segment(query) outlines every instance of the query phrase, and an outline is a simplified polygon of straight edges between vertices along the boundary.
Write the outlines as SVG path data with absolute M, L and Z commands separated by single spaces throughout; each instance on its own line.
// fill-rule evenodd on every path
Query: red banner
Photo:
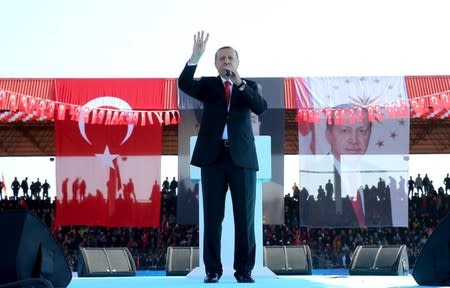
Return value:
M 101 108 L 116 109 L 118 116 L 122 112 L 131 112 L 135 109 L 154 109 L 152 99 L 160 98 L 163 92 L 164 79 L 143 79 L 139 82 L 135 79 L 64 79 L 56 81 L 56 101 L 66 101 L 82 106 L 78 111 L 68 111 L 69 116 L 62 120 L 55 120 L 55 126 L 57 199 L 56 214 L 56 225 L 90 225 L 114 227 L 160 227 L 160 195 L 162 126 L 157 123 L 150 125 L 133 125 L 126 122 L 109 122 L 100 124 L 92 119 L 99 116 L 88 112 Z M 77 113 L 77 121 L 73 121 L 73 113 Z

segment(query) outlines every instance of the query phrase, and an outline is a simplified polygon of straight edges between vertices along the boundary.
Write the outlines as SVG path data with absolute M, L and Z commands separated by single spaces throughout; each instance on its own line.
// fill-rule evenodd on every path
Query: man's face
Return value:
M 217 51 L 215 61 L 215 65 L 218 72 L 222 77 L 227 78 L 226 76 L 226 72 L 227 70 L 231 70 L 235 71 L 238 67 L 239 65 L 239 61 L 234 49 L 230 48 L 225 48 Z
M 359 123 L 341 125 L 337 125 L 331 126 L 326 130 L 326 137 L 331 147 L 331 151 L 335 158 L 339 160 L 341 155 L 354 155 L 363 154 L 366 152 L 370 138 L 371 130 L 371 126 L 367 118 L 368 117 L 363 117 L 363 121 Z

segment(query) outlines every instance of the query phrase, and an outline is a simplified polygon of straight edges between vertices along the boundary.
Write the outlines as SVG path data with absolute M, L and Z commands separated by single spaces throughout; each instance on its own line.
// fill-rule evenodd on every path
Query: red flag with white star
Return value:
M 164 99 L 164 79 L 62 79 L 56 81 L 56 101 L 64 103 L 70 103 L 78 107 L 78 111 L 92 111 L 88 114 L 81 112 L 77 118 L 76 109 L 67 109 L 65 120 L 55 120 L 57 201 L 56 212 L 56 225 L 91 225 L 113 227 L 160 227 L 160 201 L 150 201 L 159 197 L 153 186 L 160 181 L 162 127 L 156 120 L 152 125 L 148 120 L 146 124 L 126 122 L 118 123 L 105 120 L 93 121 L 102 109 L 127 112 L 145 109 L 151 110 L 158 107 L 157 99 Z

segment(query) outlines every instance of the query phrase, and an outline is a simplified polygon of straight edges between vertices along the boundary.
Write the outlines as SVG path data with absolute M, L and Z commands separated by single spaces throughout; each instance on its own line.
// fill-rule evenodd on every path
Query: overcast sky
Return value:
M 450 67 L 448 27 L 448 1 L 442 0 L 338 0 L 291 0 L 270 1 L 266 0 L 234 0 L 222 1 L 200 0 L 1 0 L 0 5 L 1 16 L 0 21 L 0 77 L 177 77 L 184 63 L 190 56 L 194 32 L 204 29 L 210 33 L 210 41 L 198 70 L 199 75 L 216 74 L 213 63 L 214 50 L 224 45 L 234 46 L 239 52 L 241 61 L 240 74 L 255 77 L 314 76 L 403 75 L 450 74 Z

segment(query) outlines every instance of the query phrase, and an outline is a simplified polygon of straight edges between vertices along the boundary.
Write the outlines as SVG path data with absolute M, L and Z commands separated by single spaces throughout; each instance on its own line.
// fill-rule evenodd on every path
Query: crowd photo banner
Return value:
M 408 176 L 409 132 L 409 117 L 388 118 L 385 103 L 393 103 L 407 100 L 404 77 L 312 77 L 308 78 L 293 78 L 287 81 L 297 100 L 299 131 L 299 201 L 300 225 L 314 227 L 408 227 L 408 197 L 406 191 L 406 181 Z

